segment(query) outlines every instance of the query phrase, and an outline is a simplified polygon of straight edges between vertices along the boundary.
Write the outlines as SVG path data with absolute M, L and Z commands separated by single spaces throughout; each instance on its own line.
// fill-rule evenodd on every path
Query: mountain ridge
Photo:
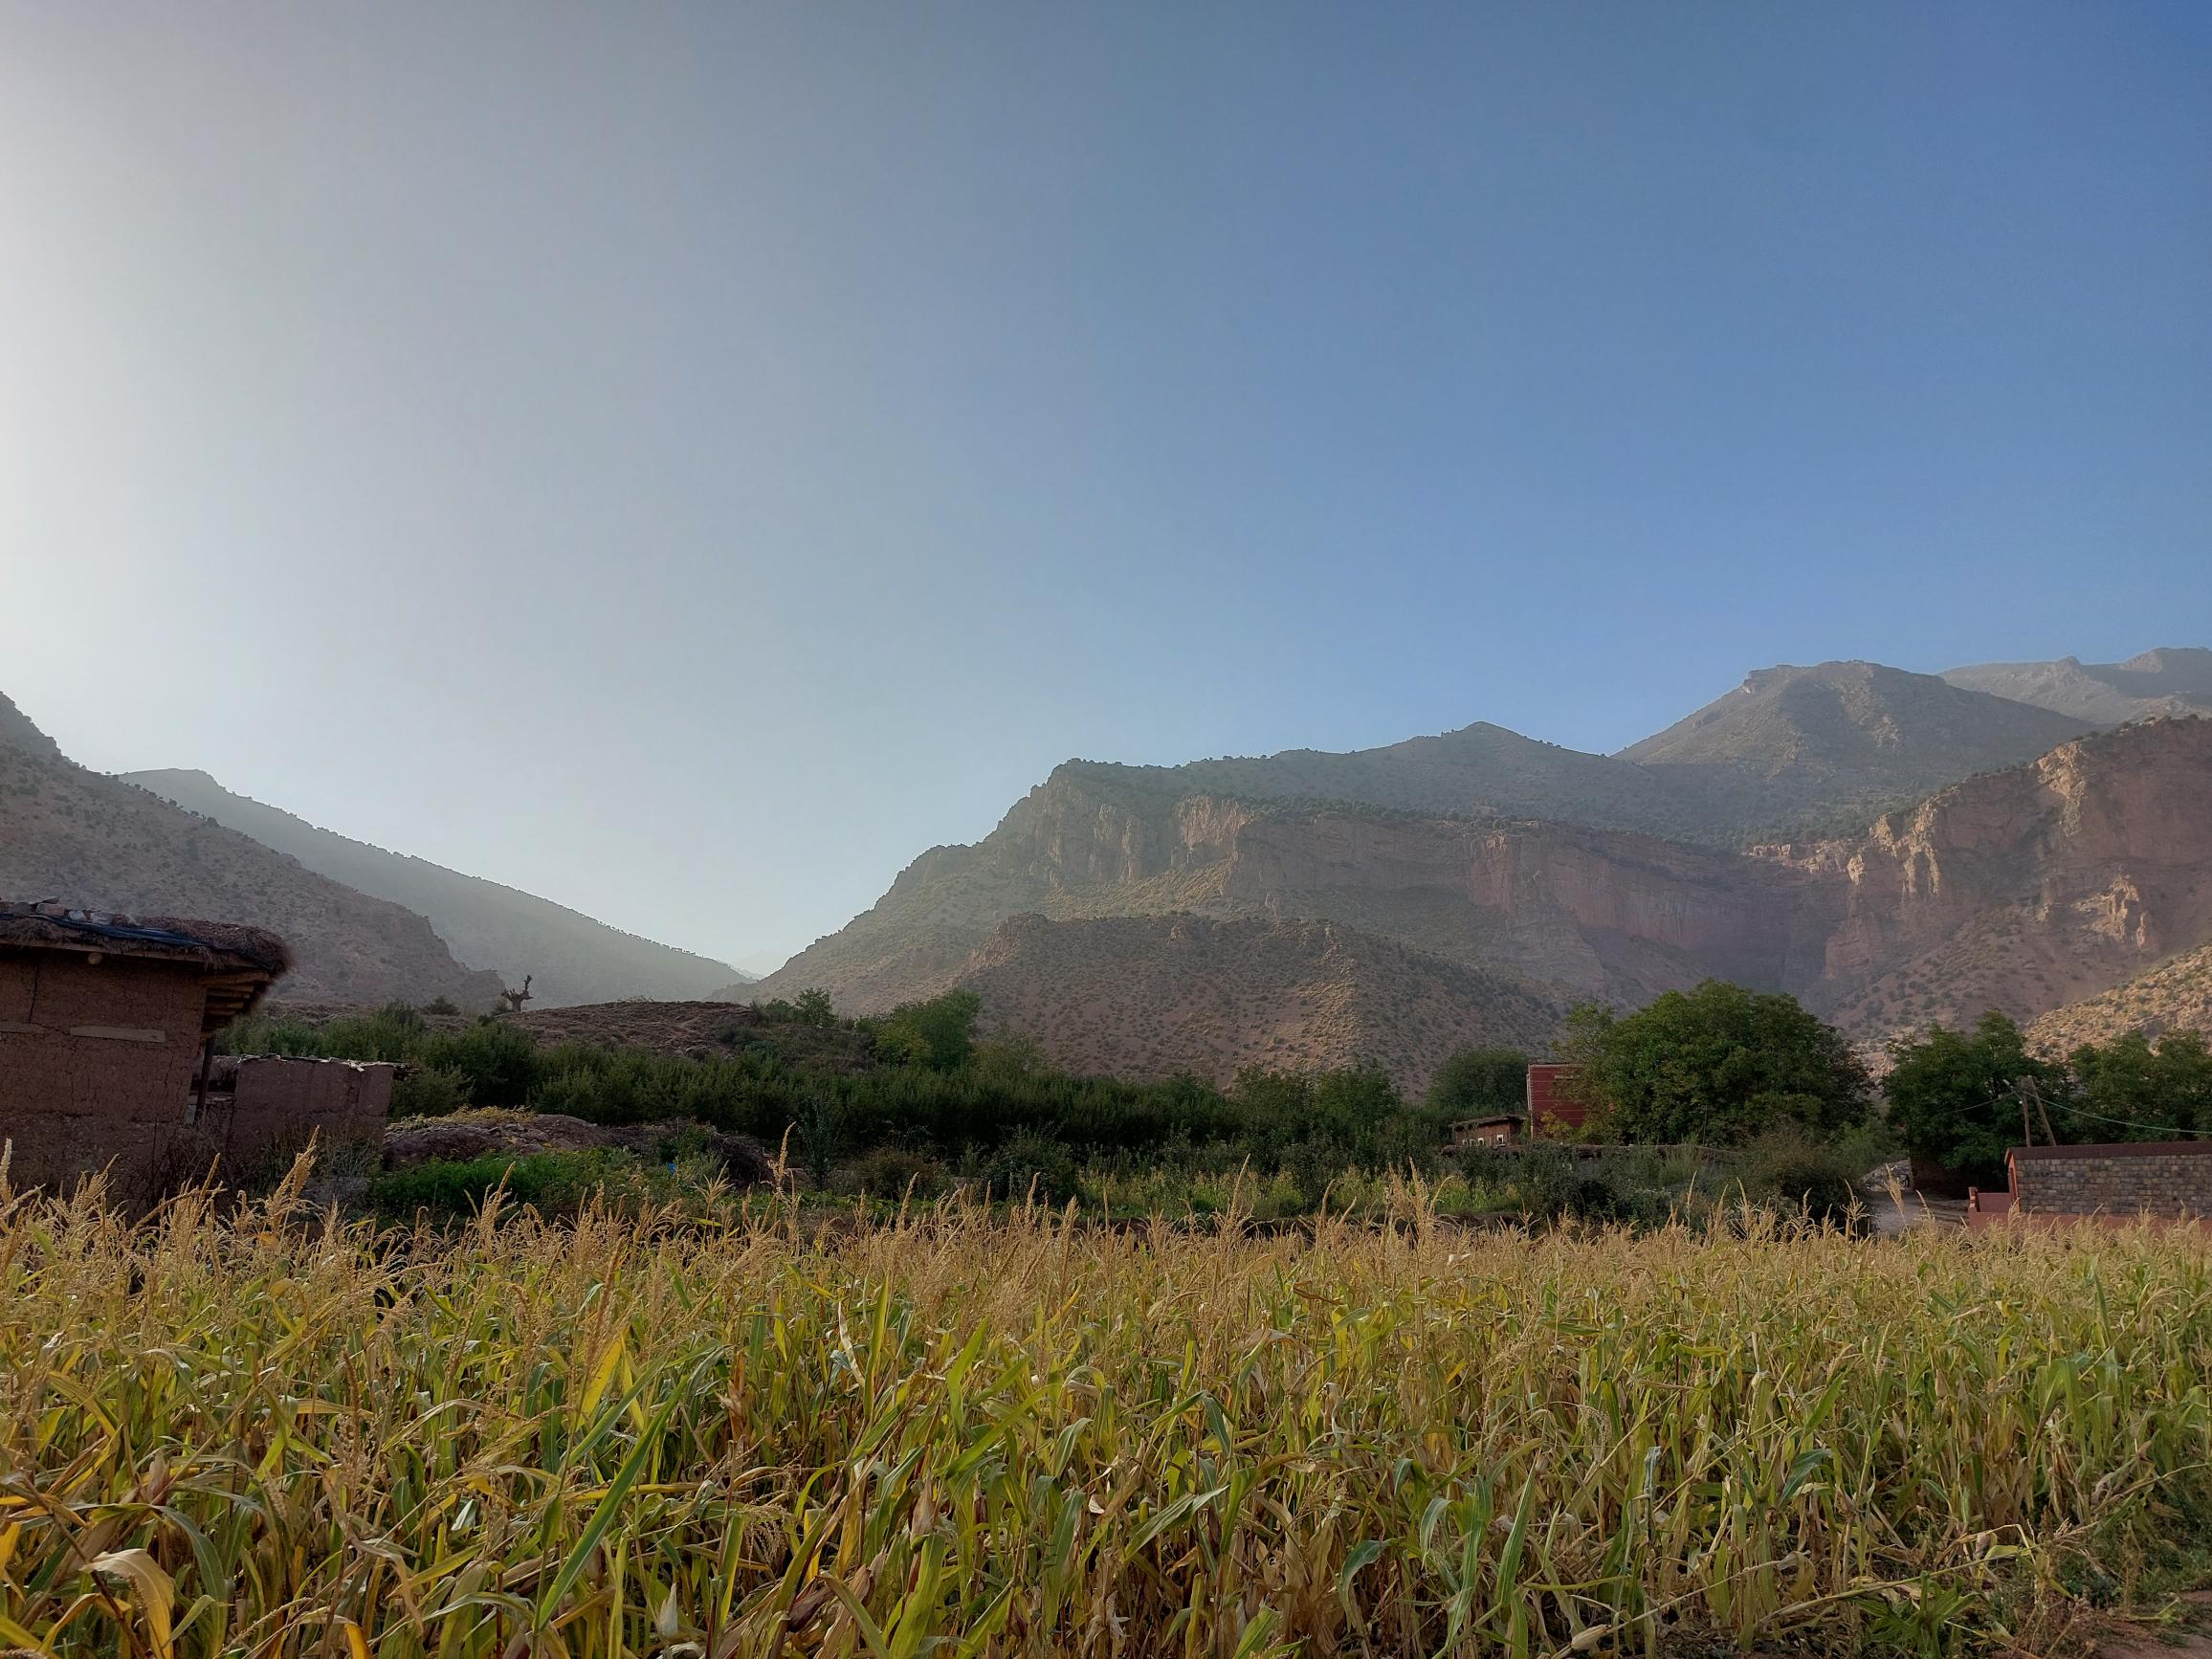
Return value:
M 318 874 L 288 856 L 123 782 L 77 765 L 6 698 L 0 697 L 0 895 L 131 914 L 168 914 L 271 927 L 292 945 L 297 963 L 282 984 L 286 995 L 356 1003 L 449 998 L 470 1008 L 490 1008 L 501 988 L 498 975 L 465 969 L 421 916 Z
M 1946 671 L 1942 677 L 1954 685 L 1979 690 L 2106 725 L 2162 716 L 2212 713 L 2212 649 L 2161 647 L 2117 663 L 2085 664 L 2073 655 L 2051 661 L 1977 664 Z
M 2169 719 L 2103 731 L 2075 718 L 1865 663 L 1754 674 L 1739 706 L 1678 723 L 1636 748 L 1669 758 L 1617 763 L 1687 780 L 1773 771 L 1796 800 L 1869 807 L 1904 784 L 1939 776 L 1940 786 L 1860 818 L 1857 829 L 1733 848 L 1540 817 L 1422 815 L 1405 803 L 1436 797 L 1439 777 L 1393 767 L 1409 744 L 1334 758 L 1292 750 L 1287 772 L 1260 761 L 1144 768 L 1068 762 L 1018 801 L 982 842 L 930 849 L 902 870 L 877 903 L 743 994 L 787 995 L 818 984 L 850 1011 L 871 1011 L 984 976 L 984 950 L 1009 918 L 1032 914 L 1071 941 L 1105 918 L 1330 924 L 1435 962 L 1512 979 L 1555 1003 L 1591 998 L 1626 1006 L 1710 975 L 1792 994 L 1869 1041 L 1927 1019 L 1971 1017 L 1986 998 L 2024 1018 L 2116 981 L 2212 927 L 2212 722 Z M 1475 726 L 1412 744 L 1444 762 L 1443 782 L 1461 807 L 1483 802 L 1451 763 L 1469 748 L 1518 756 L 1534 749 Z M 1349 783 L 1386 801 L 1318 804 L 1289 791 Z M 1000 962 L 993 994 L 1043 1017 L 1045 1005 L 1013 994 L 1012 968 Z M 1094 1001 L 1066 956 L 1055 944 L 1053 982 Z
M 475 968 L 497 971 L 515 986 L 531 975 L 534 1001 L 547 1007 L 639 997 L 663 999 L 701 998 L 742 979 L 733 966 L 644 938 L 522 890 L 340 834 L 283 809 L 227 789 L 203 770 L 166 769 L 122 774 L 124 780 L 297 859 L 312 871 L 425 916 L 457 959 Z

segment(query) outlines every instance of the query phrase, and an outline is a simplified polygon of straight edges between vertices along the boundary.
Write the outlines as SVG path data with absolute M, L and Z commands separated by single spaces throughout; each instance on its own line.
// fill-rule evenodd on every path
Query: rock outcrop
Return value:
M 1796 926 L 1799 956 L 1783 982 L 1814 1006 L 1853 1030 L 1881 1031 L 1970 1018 L 1992 1006 L 2024 1019 L 2118 984 L 2167 956 L 2212 939 L 2212 720 L 2189 719 L 2135 724 L 2064 744 L 2030 764 L 1945 789 L 1911 811 L 1887 816 L 1863 835 L 1771 854 L 1805 876 Z

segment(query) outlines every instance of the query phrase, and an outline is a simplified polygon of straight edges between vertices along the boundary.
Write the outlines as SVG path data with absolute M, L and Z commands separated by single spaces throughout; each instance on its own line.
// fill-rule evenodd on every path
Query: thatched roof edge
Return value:
M 159 916 L 140 918 L 0 902 L 0 946 L 66 950 L 193 963 L 211 972 L 253 973 L 275 981 L 293 966 L 292 952 L 281 937 L 266 929 L 237 923 Z

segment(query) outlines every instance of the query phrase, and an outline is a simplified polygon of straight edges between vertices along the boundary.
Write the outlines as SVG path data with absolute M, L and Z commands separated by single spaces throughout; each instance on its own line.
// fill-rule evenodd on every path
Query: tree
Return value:
M 1900 1040 L 1891 1046 L 1891 1069 L 1882 1083 L 1892 1123 L 1914 1160 L 1940 1167 L 1960 1181 L 1992 1185 L 2005 1181 L 2005 1151 L 2024 1142 L 2024 1102 L 2035 1132 L 2043 1134 L 2042 1114 L 2051 1113 L 2055 1129 L 2069 1097 L 2069 1080 L 2064 1068 L 2030 1054 L 2020 1028 L 2003 1013 L 1990 1009 L 1969 1033 L 1933 1025 L 1923 1038 Z
M 2083 1045 L 2071 1055 L 2078 1107 L 2063 1111 L 2059 1127 L 2069 1138 L 2088 1141 L 2159 1139 L 2212 1127 L 2212 1055 L 2202 1035 L 2194 1031 L 2171 1031 L 2155 1046 L 2139 1031 L 2120 1035 L 2102 1047 Z
M 1623 1017 L 1594 1006 L 1576 1010 L 1561 1047 L 1561 1057 L 1583 1067 L 1575 1090 L 1591 1103 L 1592 1130 L 1629 1141 L 1735 1144 L 1787 1124 L 1825 1139 L 1864 1120 L 1869 1085 L 1866 1070 L 1844 1038 L 1785 994 L 1757 992 L 1711 979 L 1689 992 L 1667 992 L 1642 1010 Z
M 793 1004 L 793 1018 L 799 1023 L 810 1026 L 825 1027 L 835 1024 L 834 1007 L 830 994 L 825 988 L 811 987 L 799 992 Z
M 1519 1050 L 1500 1047 L 1469 1047 L 1456 1050 L 1441 1064 L 1431 1082 L 1426 1100 L 1431 1109 L 1453 1117 L 1522 1112 L 1526 1101 L 1528 1059 Z
M 968 1060 L 973 1049 L 973 1029 L 981 1009 L 981 998 L 971 990 L 956 989 L 930 1000 L 901 1005 L 879 1022 L 874 1031 L 877 1048 L 893 1057 L 939 1071 L 955 1071 Z

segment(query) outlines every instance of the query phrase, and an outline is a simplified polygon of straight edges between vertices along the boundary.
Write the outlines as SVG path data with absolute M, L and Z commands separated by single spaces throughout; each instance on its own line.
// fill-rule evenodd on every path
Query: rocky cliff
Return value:
M 2119 984 L 2161 959 L 2212 939 L 2212 720 L 2186 718 L 2132 725 L 2063 744 L 2028 765 L 1958 785 L 1856 836 L 1770 854 L 1802 875 L 1786 986 L 1850 1029 L 1876 1032 L 1971 1018 L 1992 1006 L 2024 1019 Z
M 819 984 L 849 1010 L 868 1011 L 979 979 L 988 964 L 1003 1006 L 1044 1020 L 1049 999 L 1013 993 L 1017 964 L 1045 959 L 978 955 L 1006 918 L 1028 913 L 1051 923 L 1169 917 L 1328 924 L 1431 962 L 1506 978 L 1554 1005 L 1591 996 L 1626 1006 L 1710 976 L 1792 992 L 1857 1035 L 1874 1038 L 1934 1019 L 1969 1019 L 1993 1005 L 2024 1018 L 2114 984 L 2164 956 L 2212 938 L 2212 720 L 2163 720 L 2067 741 L 2025 765 L 1970 778 L 1846 837 L 1735 852 L 1597 828 L 1175 794 L 1151 775 L 1082 764 L 1060 768 L 975 847 L 935 849 L 907 869 L 874 908 L 745 994 L 785 995 Z M 1074 929 L 1054 936 L 1052 984 L 1078 983 L 1068 953 L 1109 947 L 1120 962 L 1145 932 Z M 1415 1064 L 1414 1046 L 1372 1038 L 1401 1070 Z M 1221 1028 L 1222 1053 L 1250 1054 L 1250 1042 Z

